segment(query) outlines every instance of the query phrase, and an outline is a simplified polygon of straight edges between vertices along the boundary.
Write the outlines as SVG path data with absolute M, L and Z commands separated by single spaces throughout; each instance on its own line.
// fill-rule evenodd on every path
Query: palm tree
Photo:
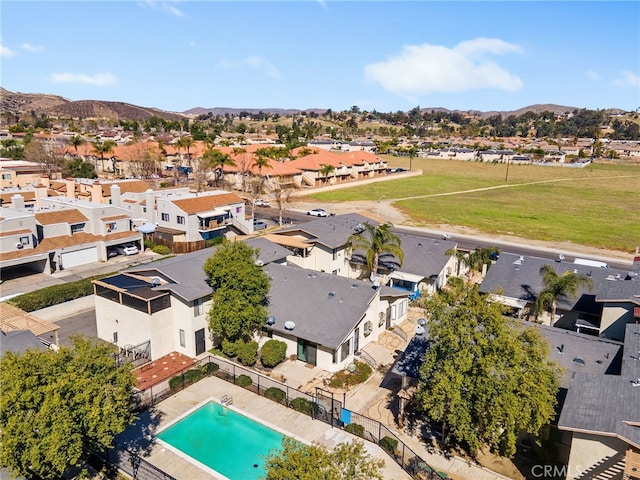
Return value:
M 189 136 L 180 137 L 176 143 L 176 148 L 179 150 L 183 148 L 187 151 L 187 156 L 188 166 L 191 166 L 190 148 L 195 144 L 195 140 Z
M 462 250 L 455 248 L 451 248 L 445 251 L 445 255 L 451 257 L 456 257 L 456 276 L 460 276 L 460 270 L 462 263 L 466 264 L 467 260 L 467 253 Z
M 586 275 L 576 273 L 570 270 L 562 274 L 558 274 L 550 264 L 546 264 L 539 269 L 542 277 L 543 288 L 540 292 L 536 300 L 536 319 L 542 310 L 550 310 L 551 317 L 551 321 L 555 320 L 555 315 L 558 301 L 576 297 L 581 286 L 587 287 L 590 290 L 593 284 L 592 280 Z
M 78 155 L 78 148 L 83 145 L 86 144 L 86 140 L 82 137 L 79 135 L 74 135 L 69 141 L 69 142 L 74 148 L 76 156 Z
M 256 157 L 253 162 L 252 167 L 258 167 L 259 189 L 261 194 L 262 189 L 263 179 L 262 173 L 262 169 L 270 166 L 271 159 L 265 155 L 259 152 L 263 149 L 257 149 L 256 152 Z
M 320 169 L 319 172 L 320 174 L 323 178 L 323 183 L 325 183 L 326 184 L 328 180 L 328 176 L 335 171 L 335 167 L 331 165 L 325 164 L 323 164 Z
M 117 144 L 112 140 L 105 140 L 103 143 L 100 139 L 96 139 L 93 145 L 93 153 L 94 153 L 100 156 L 102 167 L 102 172 L 104 172 L 104 154 L 112 154 Z
M 223 176 L 223 170 L 225 166 L 235 166 L 235 163 L 231 156 L 220 151 L 214 148 L 208 148 L 203 155 L 203 163 L 214 170 L 216 183 L 217 186 L 219 181 Z
M 404 253 L 401 247 L 401 239 L 391 232 L 393 225 L 389 222 L 375 226 L 366 222 L 362 226 L 364 227 L 362 231 L 351 235 L 348 239 L 349 246 L 347 250 L 350 252 L 357 250 L 365 250 L 366 264 L 372 278 L 377 272 L 381 254 L 391 254 L 395 256 L 401 265 L 404 257 Z

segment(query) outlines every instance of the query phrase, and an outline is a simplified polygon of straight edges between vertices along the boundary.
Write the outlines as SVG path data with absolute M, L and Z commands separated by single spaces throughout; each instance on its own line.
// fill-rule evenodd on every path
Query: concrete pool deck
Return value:
M 266 424 L 274 426 L 310 443 L 314 442 L 332 448 L 339 443 L 357 438 L 337 428 L 333 428 L 321 421 L 313 419 L 242 388 L 215 377 L 207 377 L 158 404 L 150 411 L 142 413 L 138 421 L 117 438 L 118 443 L 138 452 L 147 461 L 175 478 L 193 480 L 218 478 L 203 470 L 194 464 L 167 449 L 154 438 L 154 433 L 209 398 L 219 400 L 225 395 L 232 397 L 234 407 L 264 421 Z M 385 460 L 384 479 L 403 480 L 412 478 L 378 446 L 365 441 L 366 448 L 370 455 Z

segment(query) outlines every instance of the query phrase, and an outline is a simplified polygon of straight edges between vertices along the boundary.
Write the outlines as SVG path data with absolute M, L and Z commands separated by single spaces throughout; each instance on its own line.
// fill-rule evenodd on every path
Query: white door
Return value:
M 98 260 L 98 252 L 96 246 L 88 248 L 79 250 L 71 252 L 63 252 L 61 255 L 61 262 L 63 268 L 69 268 L 90 263 L 97 262 Z

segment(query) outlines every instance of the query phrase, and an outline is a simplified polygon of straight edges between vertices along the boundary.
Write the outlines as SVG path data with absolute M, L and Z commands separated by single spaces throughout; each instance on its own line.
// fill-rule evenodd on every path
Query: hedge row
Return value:
M 12 298 L 7 302 L 27 312 L 30 312 L 94 294 L 92 280 L 105 277 L 112 274 L 107 274 L 80 280 L 47 287 Z

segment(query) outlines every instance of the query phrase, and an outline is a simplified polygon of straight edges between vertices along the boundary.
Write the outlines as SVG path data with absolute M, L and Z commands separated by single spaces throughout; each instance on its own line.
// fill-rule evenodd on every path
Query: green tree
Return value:
M 488 302 L 486 296 L 479 293 L 477 285 L 461 284 L 433 296 L 425 303 L 429 314 L 429 348 L 425 354 L 416 398 L 419 408 L 431 418 L 441 423 L 446 444 L 451 437 L 474 454 L 485 445 L 499 455 L 510 456 L 514 454 L 518 434 L 523 430 L 536 435 L 555 415 L 556 396 L 559 386 L 560 368 L 548 359 L 548 346 L 538 329 L 524 327 L 503 316 L 503 307 L 495 302 Z
M 591 289 L 593 284 L 591 279 L 585 275 L 567 271 L 559 275 L 552 265 L 546 264 L 541 267 L 540 274 L 542 277 L 543 287 L 536 299 L 536 318 L 543 310 L 550 310 L 552 323 L 554 321 L 557 307 L 557 302 L 561 300 L 565 300 L 571 297 L 575 298 L 581 286 Z
M 253 333 L 264 324 L 268 316 L 267 303 L 267 297 L 270 287 L 269 278 L 257 262 L 258 251 L 239 241 L 231 242 L 226 240 L 204 264 L 204 270 L 213 289 L 213 305 L 209 313 L 209 325 L 218 342 L 225 340 L 233 342 L 240 340 L 251 340 Z
M 104 142 L 96 138 L 93 145 L 93 153 L 100 156 L 102 171 L 103 172 L 105 171 L 104 164 L 105 154 L 113 154 L 114 149 L 117 144 L 112 140 L 105 140 Z
M 327 183 L 329 175 L 331 174 L 335 171 L 335 167 L 331 165 L 327 164 L 323 164 L 320 169 L 319 173 L 323 178 L 323 183 Z
M 215 179 L 217 186 L 224 175 L 223 170 L 225 166 L 235 166 L 235 163 L 231 156 L 220 151 L 214 148 L 207 148 L 203 155 L 203 161 L 205 165 L 214 170 Z
M 264 180 L 264 178 L 262 174 L 263 168 L 269 168 L 271 160 L 265 153 L 261 152 L 262 149 L 257 149 L 255 153 L 256 156 L 253 162 L 252 166 L 258 168 L 258 188 L 259 192 L 257 193 L 262 193 L 262 187 Z
M 195 143 L 195 141 L 192 137 L 188 136 L 181 136 L 176 143 L 176 147 L 178 150 L 185 149 L 187 153 L 187 161 L 189 166 L 191 166 L 191 162 L 190 149 Z
M 95 168 L 93 164 L 82 160 L 81 158 L 74 158 L 65 162 L 62 167 L 62 174 L 64 178 L 86 178 L 90 179 L 97 178 L 97 174 Z
M 485 248 L 477 248 L 468 254 L 467 260 L 469 267 L 473 269 L 482 272 L 484 265 L 490 266 L 492 264 L 492 260 L 496 258 L 500 254 L 500 250 L 496 247 L 489 247 Z
M 112 446 L 113 437 L 122 432 L 134 419 L 132 394 L 134 382 L 130 364 L 115 365 L 112 345 L 76 336 L 71 348 L 63 347 L 58 351 L 29 349 L 23 354 L 5 353 L 0 364 L 0 381 L 2 388 L 0 405 L 0 465 L 5 466 L 15 475 L 31 478 L 35 475 L 45 479 L 60 478 L 68 467 L 81 465 L 86 447 L 101 451 Z
M 271 453 L 265 459 L 266 480 L 383 480 L 382 470 L 384 466 L 384 460 L 373 458 L 368 454 L 362 441 L 358 440 L 351 442 L 339 443 L 332 451 L 318 444 L 308 445 L 286 437 L 282 443 L 282 449 Z
M 75 153 L 77 156 L 78 152 L 78 148 L 83 145 L 86 144 L 86 140 L 82 137 L 79 135 L 75 135 L 70 139 L 69 140 L 69 144 L 71 144 L 74 148 Z
M 393 254 L 402 265 L 404 257 L 404 253 L 401 247 L 401 239 L 391 232 L 393 225 L 389 222 L 375 226 L 365 221 L 363 231 L 351 235 L 347 241 L 349 244 L 348 250 L 350 253 L 358 250 L 365 250 L 366 265 L 371 276 L 377 274 L 380 256 L 384 254 Z

